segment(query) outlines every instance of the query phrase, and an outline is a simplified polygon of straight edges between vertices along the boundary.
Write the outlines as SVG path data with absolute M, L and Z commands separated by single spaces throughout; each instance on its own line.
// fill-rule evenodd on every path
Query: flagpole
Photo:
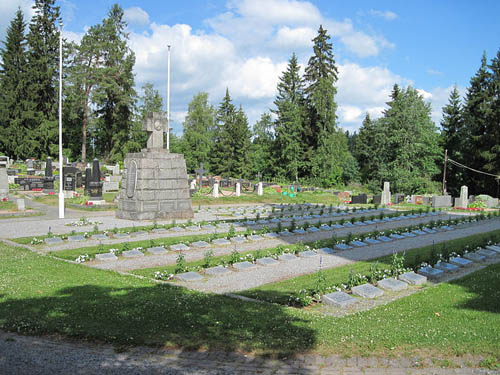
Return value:
M 63 165 L 62 142 L 62 28 L 63 26 L 61 21 L 60 25 L 59 46 L 59 217 L 60 219 L 64 218 L 64 204 L 63 181 Z
M 167 125 L 166 146 L 168 152 L 169 150 L 169 142 L 170 122 L 170 50 L 171 46 L 167 45 L 168 49 L 167 70 Z

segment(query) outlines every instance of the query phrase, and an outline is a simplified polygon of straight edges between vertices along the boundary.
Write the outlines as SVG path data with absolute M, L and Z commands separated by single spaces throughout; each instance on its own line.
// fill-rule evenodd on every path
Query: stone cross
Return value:
M 158 112 L 149 113 L 149 114 L 142 124 L 142 130 L 148 131 L 147 149 L 163 149 L 163 133 L 167 131 L 167 122 L 165 118 L 162 113 Z
M 202 185 L 203 174 L 208 171 L 204 169 L 203 168 L 203 163 L 200 163 L 200 165 L 199 169 L 196 169 L 195 172 L 199 177 L 199 188 L 201 191 Z

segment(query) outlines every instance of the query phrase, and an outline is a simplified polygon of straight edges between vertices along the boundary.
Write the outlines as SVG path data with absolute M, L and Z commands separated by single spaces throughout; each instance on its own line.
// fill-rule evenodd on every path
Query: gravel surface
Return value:
M 138 347 L 119 353 L 115 352 L 111 346 L 92 343 L 82 343 L 72 342 L 56 337 L 28 337 L 0 331 L 0 375 L 47 375 L 72 374 L 127 375 L 150 374 L 175 375 L 194 374 L 198 375 L 233 374 L 312 374 L 405 374 L 414 375 L 418 374 L 433 375 L 499 374 L 500 372 L 470 367 L 479 363 L 483 358 L 479 356 L 464 355 L 463 357 L 449 359 L 454 368 L 439 368 L 428 358 L 415 358 L 395 357 L 389 358 L 357 357 L 345 358 L 335 355 L 324 356 L 316 354 L 300 353 L 284 359 L 273 359 L 253 356 L 248 354 L 231 352 L 196 352 Z

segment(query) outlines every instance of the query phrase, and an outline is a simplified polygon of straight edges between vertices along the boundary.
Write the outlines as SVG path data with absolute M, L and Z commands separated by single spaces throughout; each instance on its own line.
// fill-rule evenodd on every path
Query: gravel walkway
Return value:
M 176 282 L 176 284 L 200 291 L 218 293 L 230 293 L 254 288 L 262 285 L 316 272 L 321 267 L 325 269 L 351 264 L 357 261 L 373 259 L 407 249 L 416 248 L 476 234 L 500 229 L 500 219 L 494 219 L 487 222 L 480 222 L 475 225 L 460 227 L 455 230 L 411 238 L 359 248 L 337 253 L 332 255 L 315 256 L 311 258 L 302 258 L 289 262 L 281 262 L 275 265 L 267 266 L 261 266 L 257 265 L 252 269 L 227 273 L 221 276 L 205 277 L 201 281 L 181 282 Z
M 462 357 L 446 359 L 457 368 L 439 368 L 428 358 L 407 358 L 403 357 L 389 358 L 358 357 L 344 358 L 337 355 L 297 354 L 293 357 L 279 360 L 253 356 L 248 354 L 231 352 L 193 352 L 142 347 L 133 348 L 126 352 L 116 353 L 111 346 L 92 343 L 75 343 L 55 337 L 28 337 L 0 331 L 0 375 L 65 375 L 70 374 L 131 375 L 146 374 L 179 375 L 184 374 L 207 375 L 229 374 L 234 375 L 261 374 L 326 374 L 330 375 L 365 374 L 451 375 L 488 374 L 499 374 L 499 371 L 471 367 L 480 363 L 483 357 L 467 355 Z

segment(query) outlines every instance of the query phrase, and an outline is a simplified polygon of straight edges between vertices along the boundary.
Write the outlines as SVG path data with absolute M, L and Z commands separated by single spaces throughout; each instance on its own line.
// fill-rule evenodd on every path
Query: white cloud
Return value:
M 375 16 L 384 18 L 386 20 L 391 21 L 399 17 L 398 16 L 396 13 L 395 13 L 391 11 L 383 11 L 371 9 L 369 12 L 369 14 Z
M 442 75 L 443 73 L 441 71 L 433 69 L 427 69 L 427 73 L 431 75 Z
M 78 33 L 66 30 L 63 27 L 63 38 L 67 40 L 69 42 L 74 42 L 79 43 L 83 37 L 84 36 L 84 32 L 80 33 Z
M 316 35 L 316 30 L 308 27 L 292 28 L 285 26 L 279 29 L 273 42 L 273 45 L 282 48 L 304 48 L 313 46 L 312 40 Z
M 131 7 L 124 10 L 124 20 L 130 25 L 144 26 L 149 24 L 149 22 L 150 22 L 148 13 L 141 8 L 139 7 Z
M 0 40 L 4 41 L 7 31 L 7 29 L 19 8 L 21 9 L 24 15 L 24 21 L 28 24 L 34 14 L 32 7 L 34 4 L 34 0 L 2 0 L 0 3 Z M 28 26 L 25 31 L 28 32 Z

